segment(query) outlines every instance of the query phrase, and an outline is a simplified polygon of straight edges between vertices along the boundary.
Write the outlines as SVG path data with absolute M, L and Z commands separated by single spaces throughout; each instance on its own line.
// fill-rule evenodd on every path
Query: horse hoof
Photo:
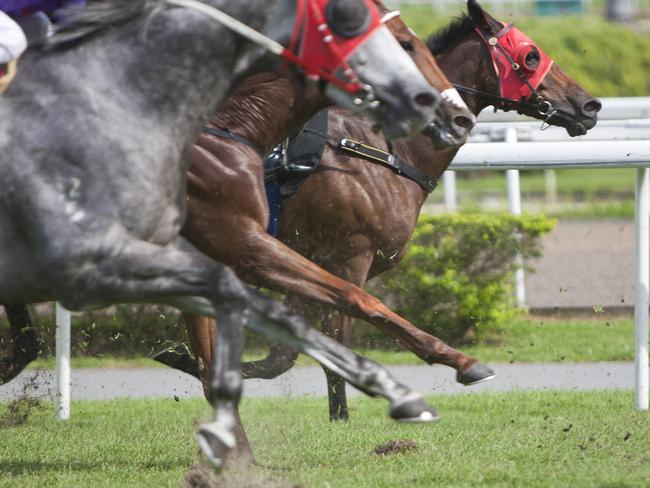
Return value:
M 197 438 L 200 448 L 203 453 L 213 466 L 218 469 L 222 468 L 229 452 L 236 446 L 236 441 L 233 433 L 229 430 L 225 429 L 216 422 L 201 425 Z
M 435 409 L 427 405 L 422 398 L 415 398 L 417 399 L 408 400 L 396 405 L 394 403 L 389 412 L 390 417 L 399 422 L 408 423 L 423 423 L 436 421 L 440 419 Z
M 496 377 L 496 373 L 489 367 L 481 363 L 476 363 L 461 374 L 460 370 L 457 374 L 457 382 L 467 386 L 473 385 L 490 380 Z

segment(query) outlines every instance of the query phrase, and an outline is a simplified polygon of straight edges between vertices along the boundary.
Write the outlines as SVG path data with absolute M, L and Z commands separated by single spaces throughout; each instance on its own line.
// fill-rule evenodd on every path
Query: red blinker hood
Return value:
M 477 31 L 489 48 L 495 71 L 499 81 L 499 93 L 501 97 L 517 100 L 526 99 L 534 94 L 531 88 L 536 90 L 552 66 L 553 61 L 548 55 L 535 45 L 533 41 L 511 24 L 502 29 L 493 37 L 487 37 L 479 28 Z M 537 51 L 539 59 L 536 66 L 530 67 L 525 62 L 526 56 L 532 51 Z

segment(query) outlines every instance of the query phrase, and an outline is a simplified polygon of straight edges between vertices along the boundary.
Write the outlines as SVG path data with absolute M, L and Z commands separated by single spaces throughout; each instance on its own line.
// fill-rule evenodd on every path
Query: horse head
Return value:
M 558 65 L 532 40 L 512 24 L 505 24 L 495 19 L 474 0 L 467 0 L 468 15 L 456 21 L 444 32 L 432 37 L 427 43 L 430 48 L 450 79 L 456 83 L 456 89 L 467 96 L 467 101 L 475 113 L 492 104 L 496 109 L 511 110 L 542 120 L 546 123 L 564 127 L 571 136 L 583 135 L 596 124 L 597 114 L 602 104 L 562 71 Z
M 291 36 L 288 59 L 298 65 L 309 79 L 317 79 L 327 82 L 326 94 L 336 103 L 368 115 L 378 121 L 389 138 L 401 137 L 425 126 L 433 119 L 435 110 L 441 98 L 440 93 L 429 84 L 414 62 L 404 51 L 385 25 L 387 17 L 381 15 L 376 5 L 370 0 L 298 0 L 296 22 Z

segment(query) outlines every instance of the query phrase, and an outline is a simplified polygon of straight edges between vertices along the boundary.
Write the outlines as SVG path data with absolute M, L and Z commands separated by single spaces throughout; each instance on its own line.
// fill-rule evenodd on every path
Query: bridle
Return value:
M 297 0 L 297 8 L 296 19 L 289 46 L 285 47 L 227 14 L 215 8 L 196 0 L 165 0 L 171 4 L 193 9 L 202 13 L 276 55 L 281 57 L 288 63 L 297 66 L 309 80 L 323 80 L 336 86 L 346 92 L 355 96 L 354 103 L 359 106 L 367 104 L 373 107 L 374 93 L 371 87 L 361 82 L 348 62 L 349 56 L 376 30 L 393 17 L 392 12 L 381 18 L 376 6 L 369 0 L 360 0 L 368 11 L 359 28 L 348 31 L 336 26 L 337 20 L 335 8 L 331 8 L 333 4 L 345 2 L 347 0 Z
M 474 28 L 489 50 L 498 82 L 498 93 L 494 94 L 461 85 L 453 84 L 459 92 L 479 97 L 489 104 L 494 106 L 494 110 L 525 112 L 534 112 L 543 117 L 542 130 L 548 128 L 553 117 L 574 120 L 573 115 L 555 106 L 540 93 L 537 88 L 552 66 L 553 60 L 534 44 L 522 33 L 511 24 L 506 25 L 494 35 L 475 24 Z M 537 59 L 534 67 L 526 66 L 524 59 L 517 55 L 517 50 L 520 54 L 523 48 L 536 53 Z M 532 97 L 535 102 L 530 102 L 525 100 Z

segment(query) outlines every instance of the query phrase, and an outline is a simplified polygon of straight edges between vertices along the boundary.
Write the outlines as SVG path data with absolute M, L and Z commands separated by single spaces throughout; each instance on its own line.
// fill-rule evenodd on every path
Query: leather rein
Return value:
M 396 155 L 378 148 L 363 143 L 358 141 L 346 138 L 336 138 L 327 134 L 323 134 L 306 128 L 304 131 L 321 137 L 327 141 L 332 143 L 333 147 L 356 157 L 365 159 L 371 162 L 377 163 L 390 169 L 398 175 L 410 179 L 416 183 L 428 193 L 431 193 L 437 186 L 437 179 L 432 179 L 425 173 L 413 165 L 407 162 Z

